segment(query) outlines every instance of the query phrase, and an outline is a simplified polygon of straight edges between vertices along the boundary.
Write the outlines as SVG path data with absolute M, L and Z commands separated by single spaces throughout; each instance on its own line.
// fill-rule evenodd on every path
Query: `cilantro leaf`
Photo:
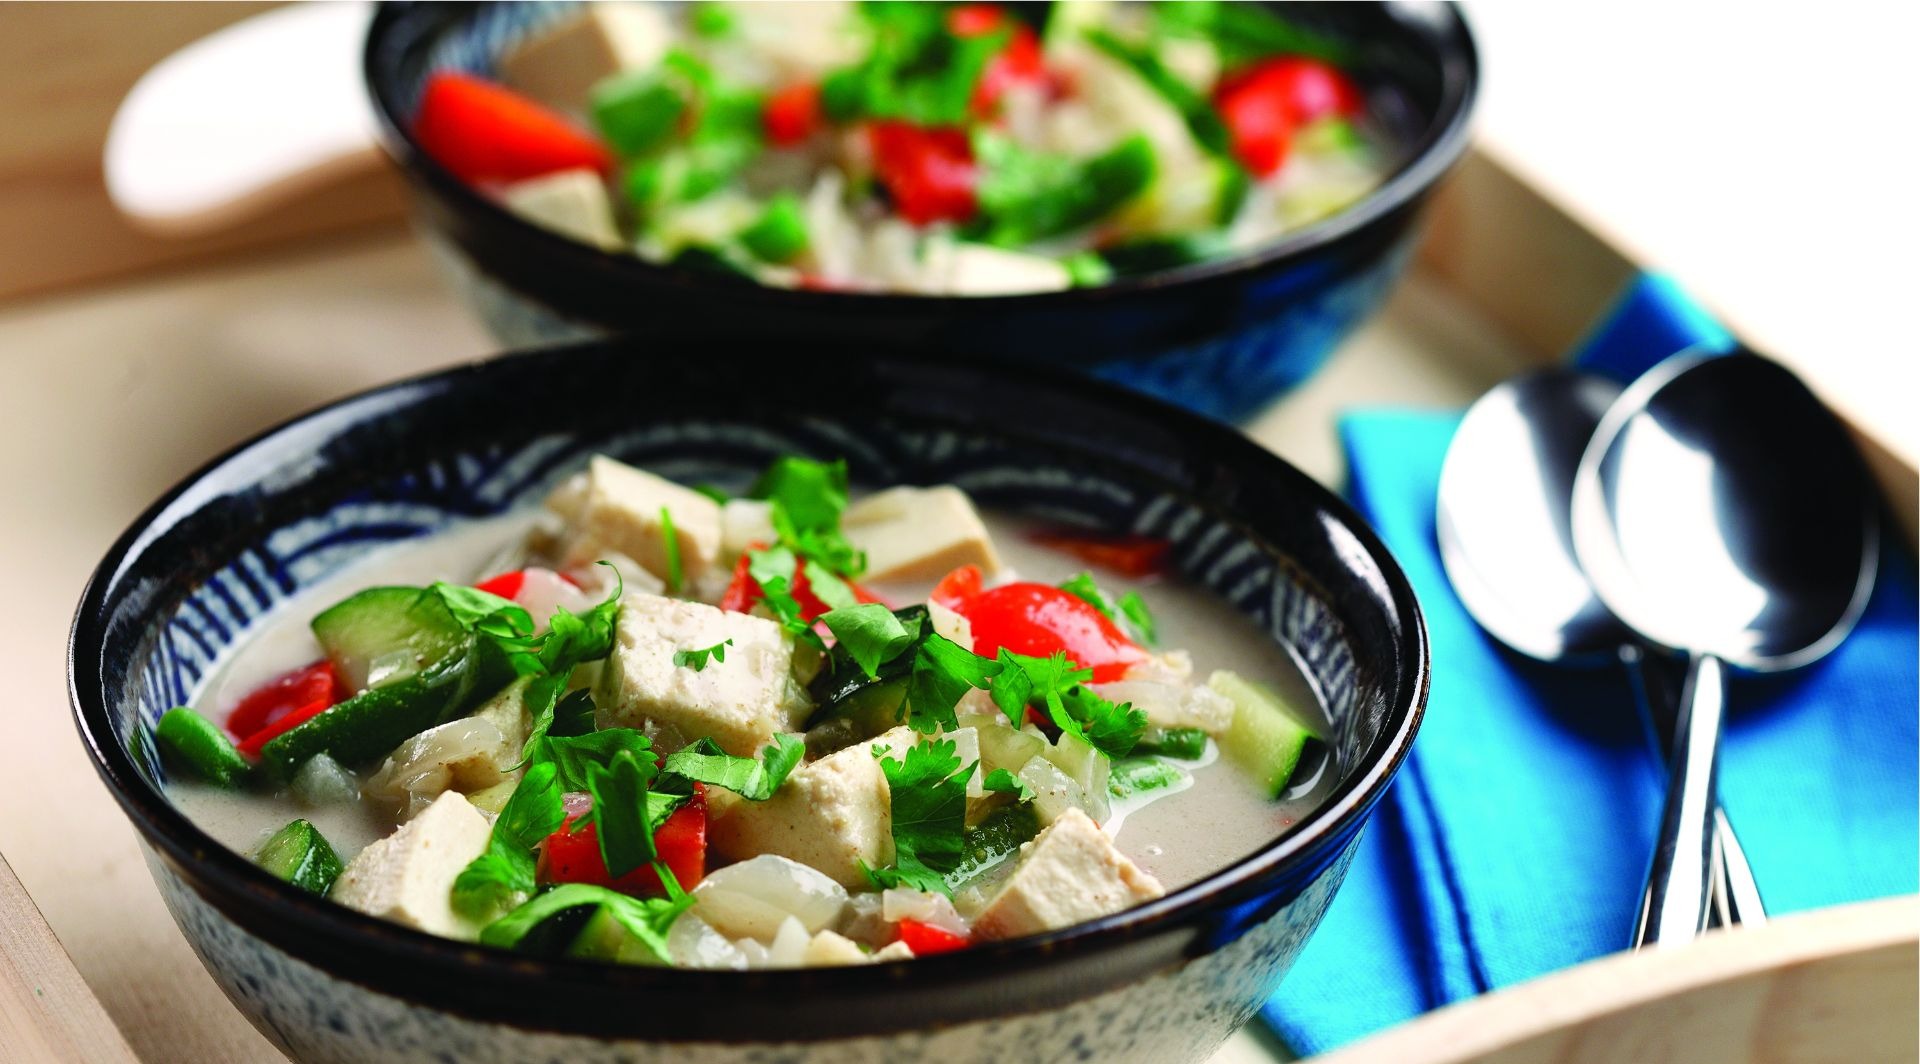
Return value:
M 1124 593 L 1118 603 L 1119 612 L 1124 616 L 1135 633 L 1150 647 L 1158 647 L 1157 625 L 1146 603 L 1136 590 Z
M 452 888 L 452 903 L 458 910 L 471 916 L 481 916 L 516 902 L 532 892 L 536 886 L 533 848 L 562 824 L 565 816 L 555 768 L 549 763 L 531 766 L 495 821 L 487 850 L 467 865 L 457 877 Z
M 665 583 L 668 595 L 679 595 L 684 585 L 684 570 L 677 533 L 669 507 L 663 506 L 659 512 L 660 532 L 664 549 L 666 573 Z
M 1005 768 L 997 768 L 987 774 L 983 781 L 985 791 L 1015 794 L 1020 802 L 1031 802 L 1035 796 L 1033 789 L 1027 781 Z
M 674 666 L 688 668 L 696 672 L 704 670 L 710 660 L 725 663 L 725 647 L 733 645 L 733 640 L 729 638 L 709 647 L 674 651 L 672 662 Z
M 624 592 L 624 585 L 617 568 L 603 562 L 614 576 L 614 587 L 604 600 L 581 614 L 557 608 L 549 621 L 547 633 L 540 638 L 537 655 L 540 667 L 551 675 L 565 675 L 580 663 L 606 658 L 611 653 L 620 600 Z
M 666 898 L 636 898 L 593 884 L 573 883 L 556 886 L 530 899 L 482 930 L 479 939 L 484 944 L 508 949 L 518 948 L 534 929 L 549 919 L 567 910 L 593 905 L 611 914 L 629 934 L 644 944 L 662 964 L 671 964 L 665 937 L 673 923 L 692 903 L 692 897 L 674 883 L 671 873 L 663 870 L 662 883 L 669 886 Z
M 834 633 L 839 647 L 843 647 L 870 679 L 878 678 L 880 666 L 905 650 L 918 633 L 910 633 L 893 611 L 881 604 L 869 603 L 836 608 L 819 618 Z
M 1003 670 L 993 683 L 992 697 L 1016 728 L 1021 724 L 1028 703 L 1043 704 L 1056 727 L 1080 737 L 1111 758 L 1123 756 L 1130 751 L 1146 728 L 1146 714 L 1126 703 L 1118 705 L 1082 686 L 1093 677 L 1091 670 L 1079 668 L 1060 651 L 1045 659 L 1017 654 L 1002 648 L 998 657 Z
M 1005 47 L 1010 35 L 1005 26 L 991 33 L 962 37 L 952 34 L 945 17 L 946 4 L 864 3 L 859 9 L 871 32 L 873 44 L 860 63 L 828 74 L 822 83 L 822 106 L 836 122 L 863 117 L 901 118 L 922 125 L 955 125 L 966 121 L 974 89 L 989 61 Z
M 589 791 L 588 779 L 591 766 L 606 766 L 623 753 L 651 762 L 653 754 L 651 741 L 640 731 L 630 728 L 610 728 L 573 736 L 548 736 L 541 754 L 555 765 L 561 790 L 569 792 Z
M 650 755 L 644 758 L 629 748 L 616 753 L 604 767 L 595 761 L 586 765 L 586 788 L 593 798 L 593 808 L 589 815 L 596 829 L 600 852 L 610 877 L 616 879 L 656 859 L 649 813 L 648 786 L 658 771 Z
M 825 649 L 824 642 L 803 615 L 803 611 L 792 590 L 792 577 L 799 563 L 794 553 L 785 546 L 748 551 L 748 572 L 761 589 L 761 601 L 785 630 L 797 640 L 821 650 Z
M 983 129 L 972 136 L 973 148 L 981 173 L 978 191 L 980 217 L 969 233 L 979 240 L 1004 247 L 1017 247 L 1078 230 L 1113 212 L 1147 188 L 1156 172 L 1156 159 L 1149 141 L 1140 133 L 1126 138 L 1103 153 L 1084 160 L 1029 150 L 1004 135 Z
M 809 558 L 803 562 L 804 572 L 813 595 L 831 610 L 850 607 L 858 604 L 858 599 L 849 585 L 824 564 Z
M 737 757 L 725 753 L 709 738 L 668 756 L 665 769 L 695 781 L 728 789 L 751 801 L 765 801 L 772 797 L 803 758 L 805 743 L 796 735 L 780 734 L 763 750 L 760 759 Z
M 1303 55 L 1339 66 L 1352 60 L 1352 49 L 1347 43 L 1295 26 L 1266 5 L 1208 0 L 1163 0 L 1153 6 L 1157 30 L 1169 35 L 1203 36 L 1215 44 L 1228 66 L 1238 66 L 1248 61 L 1278 55 Z
M 751 488 L 748 497 L 769 501 L 769 519 L 782 545 L 796 555 L 809 558 L 834 573 L 851 578 L 865 570 L 865 556 L 844 537 L 839 524 L 849 496 L 848 473 L 844 460 L 826 463 L 795 456 L 785 456 L 775 461 Z M 784 574 L 791 580 L 795 570 L 789 567 Z
M 877 888 L 908 886 L 918 890 L 950 893 L 942 874 L 957 868 L 963 857 L 967 781 L 978 764 L 963 765 L 952 740 L 931 740 L 909 747 L 899 761 L 884 757 L 879 762 L 892 794 L 892 828 L 896 854 L 892 867 L 865 871 Z
M 955 726 L 957 722 L 956 707 L 959 700 L 972 688 L 987 689 L 992 678 L 1000 674 L 1003 668 L 998 662 L 980 656 L 931 630 L 931 625 L 917 647 L 908 683 L 907 700 L 910 715 L 909 722 L 916 731 L 926 733 Z
M 1057 585 L 1063 590 L 1083 600 L 1108 618 L 1123 626 L 1140 641 L 1151 646 L 1157 645 L 1156 625 L 1150 611 L 1142 597 L 1135 591 L 1128 591 L 1116 601 L 1100 588 L 1090 572 L 1083 571 Z

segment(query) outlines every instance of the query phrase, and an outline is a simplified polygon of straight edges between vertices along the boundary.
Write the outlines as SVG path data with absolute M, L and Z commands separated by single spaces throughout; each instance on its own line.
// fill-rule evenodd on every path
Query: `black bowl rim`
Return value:
M 1423 719 L 1431 677 L 1426 621 L 1404 571 L 1367 523 L 1340 498 L 1285 460 L 1229 426 L 1130 390 L 1058 369 L 988 362 L 945 367 L 947 372 L 1016 377 L 1023 385 L 1063 389 L 1206 440 L 1207 452 L 1265 465 L 1267 490 L 1290 494 L 1357 542 L 1383 583 L 1366 587 L 1398 624 L 1396 655 L 1401 666 L 1385 690 L 1387 728 L 1347 779 L 1285 835 L 1239 861 L 1150 903 L 1066 929 L 903 962 L 865 966 L 746 971 L 685 970 L 530 957 L 435 936 L 348 909 L 292 887 L 206 834 L 142 779 L 129 752 L 113 738 L 100 669 L 108 588 L 159 517 L 196 487 L 258 446 L 371 403 L 367 415 L 390 416 L 381 399 L 410 405 L 450 391 L 482 386 L 491 368 L 570 358 L 578 353 L 631 346 L 640 340 L 615 338 L 503 354 L 365 389 L 297 414 L 246 438 L 190 472 L 141 513 L 114 542 L 87 581 L 70 630 L 67 651 L 68 692 L 78 731 L 97 772 L 138 830 L 223 917 L 306 963 L 380 993 L 483 1021 L 579 1035 L 669 1041 L 813 1040 L 924 1028 L 926 1021 L 835 1014 L 800 1032 L 737 1032 L 704 1016 L 665 1017 L 639 1009 L 623 1016 L 587 1015 L 557 997 L 563 988 L 593 986 L 643 999 L 650 991 L 700 995 L 753 992 L 793 1001 L 824 993 L 829 1000 L 861 1001 L 909 983 L 940 990 L 980 985 L 1025 968 L 1042 969 L 1100 953 L 1118 959 L 1118 950 L 1142 940 L 1192 929 L 1316 861 L 1328 862 L 1378 801 L 1406 756 Z M 528 1004 L 512 1017 L 477 1008 L 456 984 L 395 976 L 420 966 L 469 978 L 489 977 L 518 988 Z M 1133 981 L 1131 977 L 1059 992 L 1063 1001 L 1080 1000 Z M 312 948 L 337 953 L 341 940 L 363 944 L 346 966 L 313 957 Z M 909 366 L 917 360 L 910 353 L 867 351 L 852 358 Z M 980 1014 L 984 1018 L 1053 1007 L 1054 1003 Z M 1215 941 L 1198 950 L 1183 945 L 1181 957 L 1199 956 L 1223 945 Z M 664 340 L 656 335 L 643 341 L 654 352 Z
M 1469 125 L 1481 75 L 1478 51 L 1469 22 L 1455 0 L 1433 6 L 1444 15 L 1444 25 L 1435 28 L 1443 85 L 1434 119 L 1395 172 L 1357 204 L 1253 250 L 1095 286 L 1054 291 L 985 296 L 931 295 L 898 292 L 817 290 L 748 284 L 588 245 L 523 219 L 442 167 L 416 141 L 401 113 L 394 80 L 382 69 L 394 27 L 404 19 L 425 17 L 423 9 L 473 5 L 430 5 L 382 0 L 367 32 L 362 74 L 386 151 L 396 164 L 449 203 L 456 212 L 479 218 L 511 239 L 527 240 L 569 261 L 566 268 L 616 272 L 635 284 L 660 284 L 794 306 L 830 306 L 842 313 L 885 312 L 915 309 L 984 314 L 1012 308 L 1037 309 L 1108 306 L 1144 292 L 1183 289 L 1242 274 L 1265 274 L 1352 240 L 1418 202 L 1462 156 L 1469 142 Z

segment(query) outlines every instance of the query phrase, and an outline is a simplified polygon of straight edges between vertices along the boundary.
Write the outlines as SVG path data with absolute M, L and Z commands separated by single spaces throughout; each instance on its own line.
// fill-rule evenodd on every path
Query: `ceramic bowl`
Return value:
M 419 226 L 456 289 L 505 344 L 523 346 L 613 332 L 647 335 L 664 327 L 719 334 L 744 328 L 838 343 L 848 350 L 877 342 L 945 360 L 993 355 L 1035 363 L 1072 365 L 1214 416 L 1233 419 L 1252 413 L 1314 371 L 1348 331 L 1377 308 L 1406 262 L 1413 222 L 1433 187 L 1463 152 L 1478 78 L 1477 55 L 1466 23 L 1450 4 L 1350 3 L 1287 5 L 1289 17 L 1358 46 L 1353 70 L 1369 90 L 1369 106 L 1400 147 L 1395 168 L 1379 189 L 1349 210 L 1249 253 L 1095 288 L 1003 297 L 938 297 L 768 289 L 595 249 L 525 222 L 457 179 L 425 155 L 408 132 L 420 88 L 427 74 L 449 68 L 490 75 L 496 58 L 567 11 L 569 4 L 384 4 L 372 22 L 364 61 L 367 84 L 388 150 L 412 186 Z
M 79 727 L 98 771 L 139 832 L 156 882 L 188 940 L 228 995 L 262 1031 L 301 1062 L 806 1061 L 1202 1060 L 1255 1011 L 1281 979 L 1340 884 L 1362 827 L 1406 753 L 1422 715 L 1429 676 L 1424 627 L 1408 581 L 1373 534 L 1343 503 L 1288 464 L 1227 428 L 1149 399 L 1072 375 L 924 361 L 794 343 L 782 348 L 705 339 L 604 342 L 512 356 L 393 385 L 324 407 L 248 441 L 189 476 L 134 522 L 108 553 L 85 591 L 70 639 L 70 685 Z M 741 972 L 685 971 L 544 960 L 441 939 L 341 908 L 282 883 L 203 833 L 169 803 L 149 730 L 167 708 L 187 701 L 208 669 L 288 599 L 372 550 L 535 502 L 597 451 L 688 481 L 741 482 L 782 452 L 846 457 L 858 485 L 957 483 L 986 506 L 1096 529 L 1169 538 L 1173 567 L 1270 632 L 1276 654 L 1292 653 L 1322 693 L 1335 725 L 1329 746 L 1340 782 L 1324 805 L 1252 856 L 1155 902 L 1069 930 L 908 962 L 852 968 Z

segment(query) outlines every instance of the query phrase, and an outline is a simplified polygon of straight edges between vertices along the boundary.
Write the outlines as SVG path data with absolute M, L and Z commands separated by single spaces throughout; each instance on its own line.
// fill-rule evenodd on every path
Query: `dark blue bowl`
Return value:
M 70 640 L 69 683 L 80 730 L 97 769 L 140 833 L 167 904 L 216 980 L 261 1030 L 303 1061 L 873 1060 L 1203 1059 L 1267 998 L 1326 909 L 1370 812 L 1404 757 L 1421 719 L 1429 678 L 1424 626 L 1408 582 L 1379 541 L 1343 503 L 1291 466 L 1224 426 L 1074 374 L 942 364 L 794 343 L 786 349 L 704 338 L 602 343 L 504 358 L 371 391 L 287 422 L 196 471 L 142 515 L 109 551 L 83 595 Z M 599 451 L 687 480 L 741 483 L 781 452 L 846 457 L 860 484 L 958 483 L 986 505 L 1090 528 L 1169 538 L 1175 568 L 1272 634 L 1274 655 L 1292 652 L 1328 702 L 1337 784 L 1325 804 L 1249 858 L 1145 906 L 1064 931 L 909 962 L 851 968 L 745 972 L 684 971 L 539 960 L 437 938 L 330 904 L 277 880 L 197 829 L 167 800 L 149 729 L 279 604 L 378 547 L 528 505 Z M 819 387 L 814 365 L 832 356 L 835 386 Z
M 1016 296 L 958 297 L 823 292 L 765 288 L 603 251 L 547 231 L 494 204 L 428 158 L 408 131 L 424 76 L 445 68 L 490 75 L 496 57 L 571 7 L 567 4 L 387 4 L 381 5 L 369 34 L 364 70 L 387 146 L 415 190 L 419 221 L 456 286 L 504 343 L 522 346 L 617 332 L 645 336 L 662 328 L 761 337 L 775 343 L 798 336 L 856 350 L 875 343 L 941 360 L 993 356 L 1034 364 L 1073 366 L 1217 417 L 1236 419 L 1252 413 L 1312 373 L 1354 325 L 1377 309 L 1407 260 L 1412 224 L 1434 186 L 1463 153 L 1478 77 L 1478 58 L 1468 28 L 1452 4 L 1361 3 L 1284 5 L 1290 18 L 1356 46 L 1354 72 L 1367 89 L 1370 107 L 1400 147 L 1399 164 L 1378 190 L 1347 211 L 1248 253 L 1094 288 Z

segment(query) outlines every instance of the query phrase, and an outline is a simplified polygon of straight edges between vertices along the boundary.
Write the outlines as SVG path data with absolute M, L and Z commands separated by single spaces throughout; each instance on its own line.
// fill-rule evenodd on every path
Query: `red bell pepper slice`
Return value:
M 965 566 L 942 579 L 932 598 L 966 617 L 973 631 L 975 654 L 994 658 L 1002 647 L 1018 654 L 1044 658 L 1061 652 L 1078 667 L 1092 670 L 1092 682 L 1119 681 L 1133 665 L 1145 660 L 1148 654 L 1099 610 L 1077 596 L 1047 584 L 1020 582 L 978 591 L 978 571 L 968 574 Z
M 540 878 L 547 883 L 589 883 L 636 896 L 661 896 L 666 892 L 656 872 L 649 866 L 638 868 L 614 880 L 601 857 L 595 826 L 589 825 L 577 832 L 569 831 L 575 817 L 569 814 L 562 828 L 546 838 L 542 846 Z M 694 798 L 674 812 L 655 830 L 654 843 L 660 861 L 668 868 L 683 889 L 691 890 L 703 878 L 706 866 L 706 841 L 707 821 L 703 792 L 697 784 Z
M 613 155 L 605 145 L 558 114 L 500 85 L 461 72 L 440 72 L 428 78 L 414 122 L 414 135 L 426 152 L 455 175 L 468 182 L 511 182 L 571 169 L 590 168 L 607 175 L 614 167 Z
M 1365 103 L 1357 86 L 1337 69 L 1319 61 L 1295 56 L 1267 60 L 1224 77 L 1215 91 L 1214 102 L 1230 133 L 1235 155 L 1255 174 L 1265 176 L 1276 172 L 1285 160 L 1295 128 L 1329 116 L 1353 117 L 1359 115 Z
M 897 926 L 898 939 L 910 948 L 915 956 L 919 957 L 965 949 L 971 945 L 970 937 L 912 919 L 902 919 Z
M 1045 83 L 1049 77 L 1038 37 L 1026 23 L 1010 18 L 1001 7 L 991 4 L 963 4 L 948 10 L 947 27 L 952 34 L 961 38 L 984 36 L 1006 27 L 1009 32 L 1007 43 L 984 67 L 970 99 L 970 108 L 975 115 L 985 117 L 993 113 L 1007 89 L 1018 83 Z
M 229 715 L 226 727 L 238 739 L 245 740 L 286 716 L 317 701 L 329 706 L 349 696 L 330 662 L 321 661 L 291 671 L 269 681 L 248 694 Z
M 238 743 L 237 748 L 241 753 L 250 757 L 258 757 L 265 744 L 274 738 L 319 715 L 333 706 L 336 702 L 326 699 L 318 699 L 282 715 Z
M 516 598 L 524 587 L 527 573 L 523 570 L 518 570 L 497 575 L 474 585 L 475 589 L 510 600 Z
M 900 217 L 917 226 L 942 221 L 966 221 L 976 214 L 978 174 L 966 131 L 954 128 L 928 128 L 901 121 L 874 121 L 867 129 L 878 181 L 887 191 Z
M 739 558 L 729 584 L 723 593 L 719 608 L 734 612 L 749 612 L 764 596 L 764 591 L 749 571 L 751 551 L 765 549 L 764 543 L 755 543 Z M 805 620 L 812 620 L 829 611 L 830 607 L 814 593 L 803 563 L 796 559 L 796 571 L 790 582 L 791 592 Z M 882 601 L 852 581 L 845 581 L 858 603 L 878 603 Z
M 824 126 L 825 120 L 820 101 L 820 87 L 813 83 L 800 83 L 774 92 L 766 100 L 762 114 L 763 127 L 769 141 L 776 146 L 789 147 L 802 143 Z
M 1108 536 L 1043 531 L 1032 534 L 1031 538 L 1042 545 L 1071 554 L 1087 562 L 1129 577 L 1138 578 L 1156 574 L 1164 571 L 1165 559 L 1171 545 L 1168 541 L 1140 535 Z

